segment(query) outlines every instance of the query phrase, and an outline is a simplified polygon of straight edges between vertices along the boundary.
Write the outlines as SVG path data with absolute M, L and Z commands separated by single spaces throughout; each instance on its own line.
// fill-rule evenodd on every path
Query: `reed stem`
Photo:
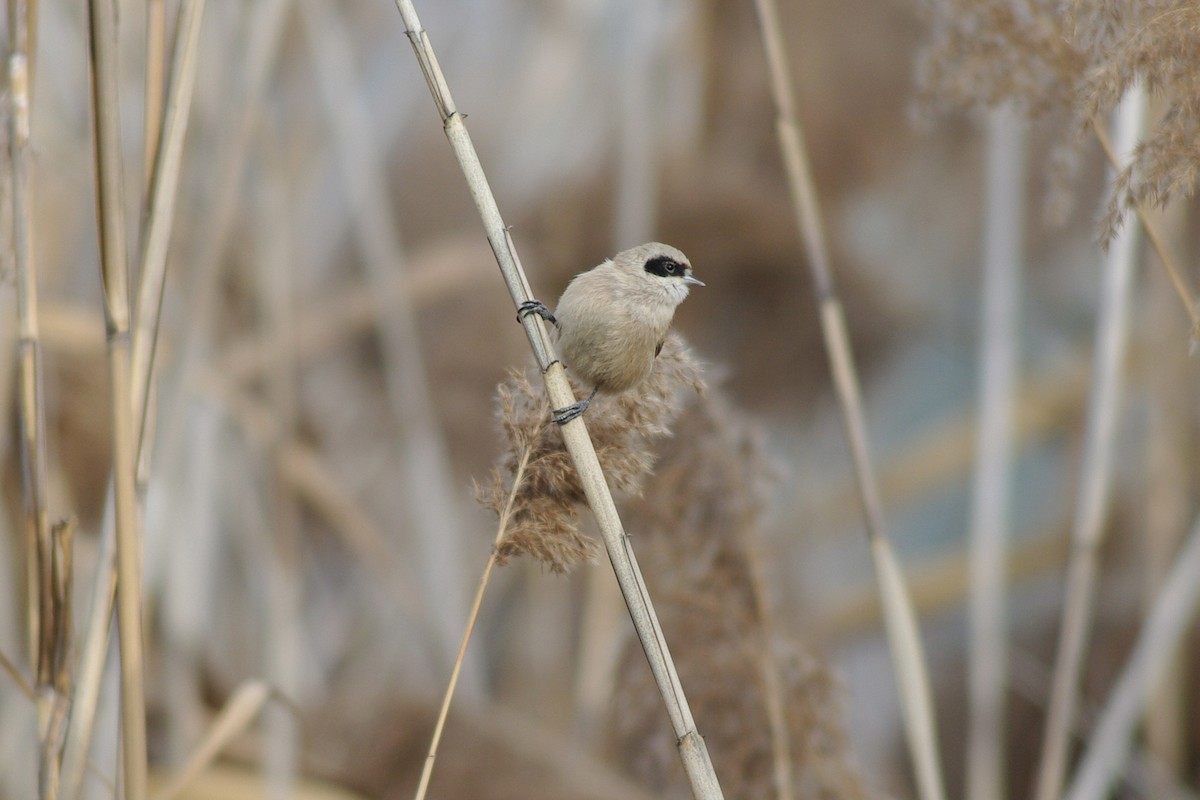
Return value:
M 26 548 L 26 575 L 28 624 L 27 637 L 30 664 L 36 682 L 40 683 L 44 662 L 41 646 L 49 641 L 44 609 L 49 603 L 49 587 L 43 577 L 49 573 L 51 550 L 47 524 L 44 425 L 44 402 L 38 310 L 37 267 L 34 248 L 28 150 L 30 137 L 31 74 L 31 8 L 28 0 L 10 0 L 8 7 L 8 72 L 10 99 L 8 142 L 11 167 L 11 198 L 13 217 L 13 253 L 16 283 L 18 330 L 18 404 L 24 535 Z
M 817 198 L 796 109 L 783 36 L 774 0 L 756 0 L 777 117 L 777 132 L 799 227 L 817 296 L 822 333 L 852 457 L 860 499 L 867 524 L 869 543 L 883 602 L 885 624 L 894 663 L 901 710 L 921 799 L 940 800 L 944 797 L 931 693 L 924 654 L 909 594 L 888 535 L 871 458 L 858 379 L 840 299 L 836 291 Z
M 1036 800 L 1054 800 L 1060 796 L 1066 770 L 1073 723 L 1091 623 L 1093 598 L 1098 569 L 1098 551 L 1107 517 L 1115 462 L 1117 419 L 1119 415 L 1124 358 L 1129 336 L 1129 320 L 1133 277 L 1140 241 L 1140 227 L 1127 224 L 1118 234 L 1108 251 L 1096 332 L 1095 364 L 1089 400 L 1080 483 L 1073 524 L 1071 554 L 1068 566 L 1065 600 L 1036 792 Z M 1143 87 L 1132 88 L 1114 113 L 1117 154 L 1130 154 L 1145 126 L 1148 95 Z
M 985 222 L 983 256 L 982 323 L 980 327 L 980 379 L 978 393 L 978 429 L 970 533 L 970 651 L 968 687 L 970 697 L 967 766 L 967 797 L 971 800 L 1002 800 L 1004 796 L 1006 667 L 1008 659 L 1006 598 L 1012 447 L 1017 389 L 1018 301 L 1024 224 L 1024 130 L 1014 110 L 1004 107 L 990 112 L 986 124 Z
M 131 343 L 130 387 L 132 426 L 135 438 L 135 465 L 142 462 L 146 440 L 146 421 L 152 386 L 155 349 L 160 320 L 168 248 L 173 222 L 185 134 L 187 129 L 195 79 L 199 36 L 205 0 L 185 0 L 179 11 L 170 76 L 160 133 L 156 134 L 155 161 L 148 179 L 147 216 L 142 235 L 137 306 Z M 92 594 L 92 606 L 89 615 L 65 745 L 62 769 L 64 796 L 71 800 L 80 794 L 87 761 L 107 646 L 107 637 L 116 590 L 114 571 L 116 552 L 114 524 L 106 512 Z M 110 485 L 108 506 L 112 508 L 114 496 Z
M 1156 686 L 1168 668 L 1200 606 L 1200 582 L 1195 579 L 1200 570 L 1200 521 L 1197 521 L 1178 555 L 1147 617 L 1137 640 L 1094 730 L 1076 776 L 1065 796 L 1068 800 L 1099 800 L 1108 796 L 1112 786 L 1133 753 L 1133 738 Z
M 114 516 L 116 536 L 117 583 L 116 593 L 121 672 L 122 777 L 127 800 L 144 800 L 147 790 L 146 733 L 143 650 L 140 534 L 137 510 L 132 388 L 130 380 L 130 319 L 128 255 L 125 242 L 118 87 L 116 0 L 89 0 L 89 35 L 98 221 L 109 371 L 113 457 Z

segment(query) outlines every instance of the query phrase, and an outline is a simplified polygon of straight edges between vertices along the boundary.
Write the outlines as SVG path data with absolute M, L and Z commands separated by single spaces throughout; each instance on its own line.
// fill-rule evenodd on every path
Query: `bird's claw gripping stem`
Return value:
M 553 409 L 553 414 L 552 421 L 560 425 L 564 425 L 582 415 L 587 409 L 598 391 L 598 386 L 588 397 L 565 407 L 560 409 Z
M 531 314 L 536 314 L 556 326 L 558 325 L 557 319 L 544 303 L 539 300 L 533 299 L 522 302 L 518 307 L 518 314 L 517 318 L 519 322 Z

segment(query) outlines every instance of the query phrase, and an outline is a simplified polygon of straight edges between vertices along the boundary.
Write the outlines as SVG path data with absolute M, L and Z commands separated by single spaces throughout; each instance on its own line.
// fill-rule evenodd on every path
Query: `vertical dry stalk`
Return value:
M 70 654 L 72 622 L 72 603 L 73 541 L 74 523 L 68 520 L 54 525 L 51 531 L 51 561 L 43 581 L 49 585 L 49 605 L 42 609 L 50 639 L 41 643 L 37 691 L 40 739 L 39 780 L 39 795 L 42 800 L 52 800 L 59 796 L 61 746 L 69 708 L 70 686 Z
M 146 745 L 142 639 L 141 556 L 135 480 L 135 441 L 130 373 L 130 317 L 127 256 L 124 228 L 118 86 L 116 0 L 89 0 L 89 34 L 98 219 L 109 369 L 113 459 L 114 512 L 117 562 L 117 610 L 121 668 L 122 774 L 128 800 L 143 800 L 146 796 Z
M 969 721 L 967 767 L 967 797 L 971 800 L 999 800 L 1006 796 L 1004 785 L 1005 700 L 1008 653 L 1005 576 L 1009 522 L 1010 482 L 1018 342 L 1018 294 L 1022 254 L 1024 206 L 1024 131 L 1016 112 L 1007 106 L 991 111 L 987 117 L 982 317 L 980 344 L 979 422 L 970 534 L 970 602 Z
M 170 463 L 183 445 L 182 420 L 188 416 L 181 409 L 187 401 L 184 389 L 195 374 L 202 355 L 212 342 L 210 332 L 216 312 L 222 257 L 241 204 L 239 196 L 246 158 L 255 129 L 262 98 L 278 54 L 283 26 L 286 21 L 290 0 L 266 0 L 247 6 L 245 50 L 229 62 L 232 117 L 213 167 L 213 190 L 207 214 L 203 215 L 203 230 L 197 235 L 201 250 L 191 264 L 189 289 L 191 313 L 184 336 L 178 371 L 181 377 L 173 396 L 164 400 L 163 405 L 169 412 L 162 415 L 166 429 L 163 434 L 162 459 Z
M 26 564 L 29 651 L 33 667 L 37 701 L 39 746 L 39 796 L 44 799 L 57 797 L 61 734 L 67 706 L 66 653 L 70 631 L 69 580 L 63 577 L 63 568 L 69 570 L 70 552 L 69 535 L 56 538 L 47 527 L 44 406 L 38 315 L 37 276 L 33 244 L 32 202 L 27 153 L 30 138 L 31 70 L 33 52 L 31 3 L 26 0 L 11 0 L 8 7 L 8 73 L 11 108 L 9 116 L 9 145 L 12 174 L 13 244 L 17 289 L 19 373 L 18 402 Z
M 756 529 L 747 528 L 738 531 L 745 540 L 743 547 L 755 614 L 759 621 L 757 661 L 763 687 L 764 706 L 770 730 L 774 778 L 777 800 L 796 800 L 791 737 L 787 722 L 787 698 L 784 679 L 774 648 L 772 638 L 776 630 L 771 611 L 759 534 Z
M 10 0 L 8 7 L 9 54 L 7 63 L 11 108 L 9 117 L 9 145 L 11 169 L 11 198 L 13 213 L 13 249 L 16 275 L 19 367 L 18 406 L 26 559 L 29 657 L 35 674 L 39 671 L 40 643 L 49 641 L 42 609 L 48 602 L 48 587 L 41 577 L 48 574 L 51 553 L 46 514 L 44 416 L 39 332 L 36 264 L 33 247 L 32 202 L 27 153 L 30 135 L 30 77 L 32 44 L 30 36 L 30 4 L 28 0 Z
M 1131 754 L 1133 739 L 1153 690 L 1166 670 L 1200 605 L 1200 581 L 1195 580 L 1200 571 L 1200 522 L 1197 522 L 1169 574 L 1095 729 L 1075 779 L 1066 795 L 1067 800 L 1100 800 L 1108 795 L 1113 782 L 1118 778 Z
M 1191 454 L 1195 439 L 1190 425 L 1192 400 L 1190 384 L 1193 377 L 1178 358 L 1166 357 L 1171 353 L 1181 353 L 1171 305 L 1174 299 L 1166 282 L 1149 270 L 1139 317 L 1146 324 L 1145 346 L 1159 355 L 1147 366 L 1148 424 L 1145 446 L 1143 523 L 1145 532 L 1146 562 L 1143 577 L 1144 609 L 1148 614 L 1153 597 L 1168 575 L 1178 549 L 1186 534 L 1194 475 Z M 1145 725 L 1146 748 L 1174 779 L 1187 773 L 1190 677 L 1186 652 L 1175 656 L 1151 702 Z M 1176 203 L 1164 210 L 1164 229 L 1177 250 L 1187 235 L 1187 210 Z M 1157 791 L 1166 782 L 1151 783 Z
M 614 229 L 613 233 L 617 250 L 651 239 L 656 226 L 660 155 L 654 121 L 660 110 L 658 92 L 663 76 L 661 47 L 655 40 L 656 28 L 662 28 L 660 3 L 641 0 L 626 0 L 624 38 L 616 76 L 620 106 Z
M 705 743 L 699 735 L 634 555 L 582 418 L 563 426 L 561 431 L 600 529 L 621 590 L 670 717 L 681 759 L 696 798 L 723 798 Z M 447 135 L 481 217 L 490 244 L 515 306 L 533 297 L 508 230 L 503 221 L 466 128 L 463 115 L 456 108 L 444 76 L 411 0 L 397 0 L 396 4 Z M 561 363 L 556 360 L 544 321 L 536 315 L 527 315 L 522 322 L 554 407 L 563 407 L 575 401 Z
M 817 200 L 798 119 L 781 28 L 774 0 L 756 0 L 777 116 L 777 131 L 801 234 L 807 253 L 819 306 L 822 332 L 846 429 L 884 609 L 886 628 L 896 673 L 900 703 L 920 796 L 926 800 L 940 800 L 944 795 L 929 681 L 917 625 L 903 577 L 889 540 L 871 460 L 859 388 L 841 303 L 835 288 Z
M 295 698 L 300 688 L 299 678 L 304 661 L 301 634 L 302 601 L 301 526 L 297 497 L 279 456 L 295 440 L 298 424 L 296 358 L 291 348 L 274 361 L 266 377 L 266 395 L 276 422 L 269 438 L 270 468 L 268 517 L 271 541 L 266 552 L 264 606 L 268 630 L 263 639 L 263 659 L 268 680 L 283 696 Z M 294 282 L 289 172 L 284 153 L 274 152 L 268 160 L 267 177 L 260 189 L 262 199 L 258 235 L 259 290 L 266 329 L 281 332 L 285 341 L 294 342 L 297 325 Z M 265 710 L 263 730 L 265 741 L 264 766 L 266 793 L 271 798 L 289 798 L 294 790 L 299 752 L 299 728 L 296 717 L 284 706 Z
M 1111 244 L 1106 260 L 1100 312 L 1097 319 L 1095 365 L 1089 400 L 1080 484 L 1072 530 L 1072 551 L 1068 567 L 1065 601 L 1036 793 L 1037 800 L 1053 800 L 1060 795 L 1066 769 L 1071 732 L 1090 627 L 1099 548 L 1108 511 L 1115 456 L 1117 417 L 1119 412 L 1124 355 L 1127 346 L 1132 278 L 1140 240 L 1140 227 L 1131 223 L 1123 227 Z M 1140 86 L 1130 90 L 1114 114 L 1116 131 L 1115 142 L 1117 154 L 1129 154 L 1140 139 L 1146 120 L 1147 92 Z
M 140 462 L 145 448 L 146 414 L 152 383 L 153 367 L 165 277 L 167 250 L 173 223 L 184 137 L 188 125 L 204 0 L 185 0 L 178 16 L 174 52 L 161 135 L 155 149 L 156 158 L 150 178 L 146 224 L 142 234 L 140 281 L 132 343 L 131 374 L 132 427 L 136 438 L 135 463 Z M 113 526 L 106 520 L 102 534 L 91 607 L 64 752 L 63 785 L 67 799 L 78 796 L 84 776 L 104 665 L 115 587 L 113 568 L 116 555 Z
M 148 210 L 150 189 L 154 165 L 157 159 L 163 114 L 165 47 L 165 0 L 147 0 L 145 15 L 146 56 L 144 110 L 143 128 L 144 132 L 144 184 L 146 193 L 145 204 Z

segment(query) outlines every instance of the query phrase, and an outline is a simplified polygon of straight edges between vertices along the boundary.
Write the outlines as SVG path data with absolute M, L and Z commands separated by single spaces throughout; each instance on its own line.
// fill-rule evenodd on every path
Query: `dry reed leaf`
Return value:
M 267 795 L 268 788 L 260 770 L 222 765 L 209 768 L 203 775 L 199 775 L 189 786 L 176 795 L 177 800 L 260 800 Z M 306 779 L 297 781 L 288 794 L 289 800 L 360 800 L 363 796 L 342 788 Z M 151 773 L 150 786 L 152 791 L 164 783 L 164 778 Z
M 36 700 L 33 689 L 17 667 L 3 652 L 0 652 L 0 667 L 10 678 L 22 694 L 32 702 Z
M 497 548 L 498 564 L 518 555 L 528 554 L 548 565 L 555 573 L 565 573 L 577 564 L 595 560 L 600 544 L 581 530 L 579 511 L 587 502 L 573 464 L 556 425 L 551 422 L 551 410 L 544 390 L 532 383 L 526 373 L 515 372 L 498 389 L 499 420 L 509 447 L 486 484 L 476 488 L 481 503 L 500 515 L 508 500 L 512 481 L 524 452 L 531 451 L 523 482 L 516 492 L 509 527 Z M 672 333 L 667 339 L 651 373 L 641 384 L 617 396 L 598 396 L 586 413 L 586 424 L 611 489 L 630 495 L 637 494 L 654 466 L 654 443 L 671 435 L 671 426 L 689 395 L 703 391 L 703 368 L 681 337 Z M 572 383 L 577 397 L 591 390 Z
M 259 680 L 249 680 L 240 685 L 215 719 L 207 734 L 182 768 L 164 787 L 155 794 L 155 800 L 168 800 L 178 795 L 207 768 L 221 751 L 254 720 L 274 693 L 270 686 Z

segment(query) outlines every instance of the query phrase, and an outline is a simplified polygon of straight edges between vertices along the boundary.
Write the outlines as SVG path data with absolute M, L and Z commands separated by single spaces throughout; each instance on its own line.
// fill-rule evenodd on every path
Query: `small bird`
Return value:
M 594 390 L 587 398 L 554 412 L 553 422 L 563 425 L 581 415 L 598 392 L 616 394 L 634 387 L 650 373 L 655 358 L 659 354 L 677 306 L 688 296 L 690 286 L 706 285 L 693 276 L 690 264 L 683 252 L 667 245 L 655 242 L 635 246 L 575 277 L 564 291 L 553 314 L 540 301 L 530 299 L 519 306 L 520 317 L 535 313 L 556 325 L 558 345 L 566 367 Z

